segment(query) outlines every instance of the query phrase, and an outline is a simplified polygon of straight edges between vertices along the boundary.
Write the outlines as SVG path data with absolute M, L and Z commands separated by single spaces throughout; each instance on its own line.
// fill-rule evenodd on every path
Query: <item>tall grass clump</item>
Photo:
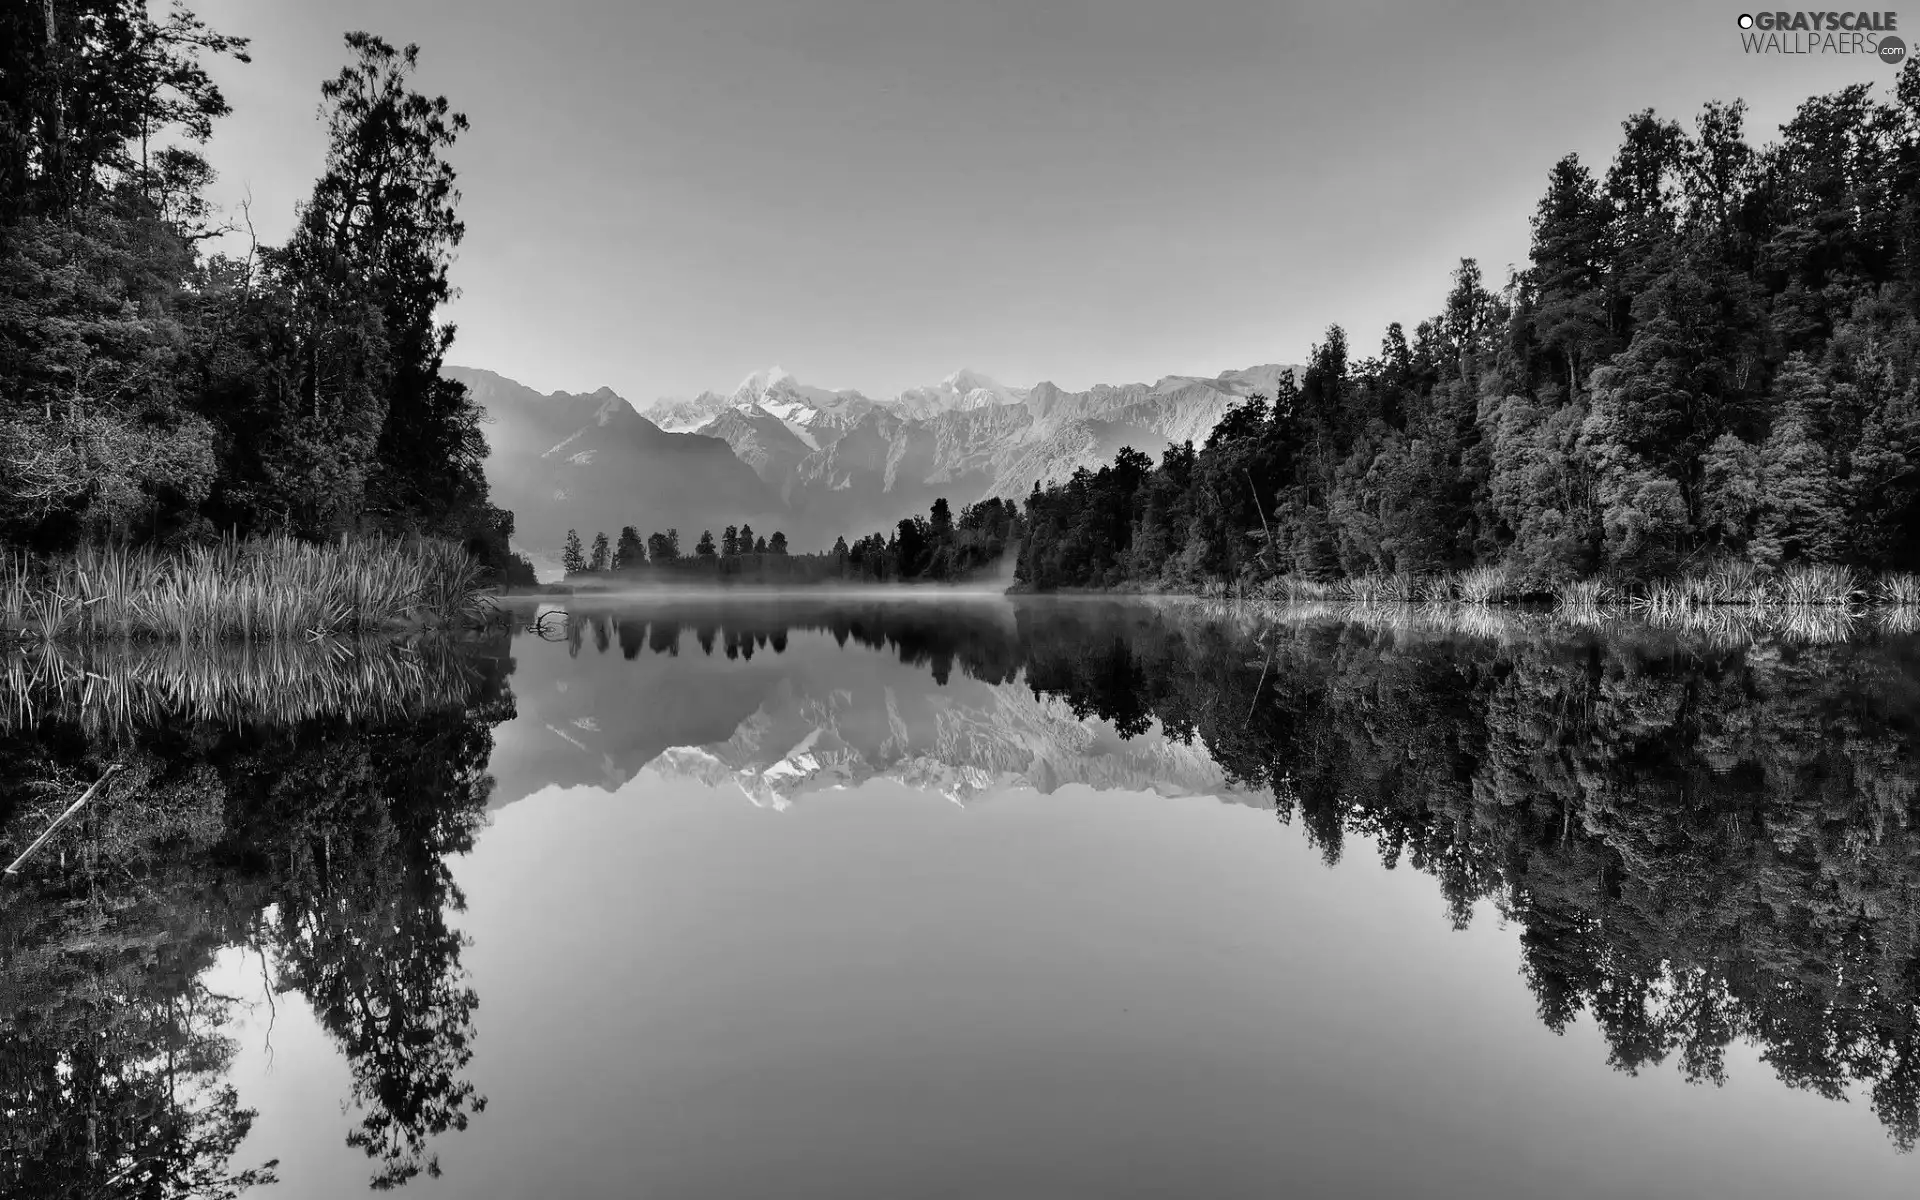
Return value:
M 1565 581 L 1555 588 L 1554 601 L 1556 611 L 1572 616 L 1583 618 L 1591 614 L 1597 614 L 1613 606 L 1617 599 L 1614 589 L 1605 582 L 1598 579 Z
M 1783 571 L 1777 582 L 1777 600 L 1783 605 L 1799 607 L 1841 606 L 1851 604 L 1860 590 L 1859 581 L 1851 569 L 1833 564 L 1796 564 Z
M 1877 603 L 1891 608 L 1906 609 L 1920 609 L 1920 574 L 1905 572 L 1893 572 L 1882 576 L 1876 583 L 1872 591 L 1873 597 Z
M 1337 598 L 1339 586 L 1295 574 L 1287 574 L 1263 581 L 1253 590 L 1256 598 L 1292 604 L 1320 602 Z
M 1343 581 L 1344 599 L 1359 603 L 1404 603 L 1417 599 L 1418 585 L 1415 577 L 1408 573 L 1360 575 Z
M 0 633 L 43 640 L 133 638 L 188 642 L 340 636 L 401 627 L 474 623 L 490 603 L 481 590 L 482 569 L 461 547 L 420 538 L 348 537 L 318 545 L 282 536 L 223 540 L 166 553 L 150 547 L 85 547 L 63 558 L 38 562 L 14 556 L 0 572 Z
M 1501 566 L 1483 565 L 1471 568 L 1459 574 L 1455 587 L 1457 598 L 1461 603 L 1482 605 L 1499 602 L 1507 598 L 1511 589 L 1508 574 Z

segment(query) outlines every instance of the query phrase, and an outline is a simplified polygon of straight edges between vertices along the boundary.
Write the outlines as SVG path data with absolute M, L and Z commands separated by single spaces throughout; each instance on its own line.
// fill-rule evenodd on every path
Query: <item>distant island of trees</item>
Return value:
M 600 576 L 680 582 L 774 583 L 960 581 L 988 570 L 1024 535 L 1025 522 L 1015 501 L 992 498 L 964 506 L 956 519 L 947 499 L 935 499 L 927 516 L 904 517 L 889 534 L 871 533 L 849 544 L 843 535 L 827 553 L 792 554 L 784 533 L 759 534 L 748 524 L 726 526 L 717 540 L 710 530 L 703 531 L 689 549 L 675 528 L 641 537 L 637 526 L 625 526 L 612 541 L 603 530 L 585 545 L 575 530 L 568 531 L 562 566 L 569 580 Z
M 1473 260 L 1461 261 L 1441 312 L 1410 331 L 1392 324 L 1375 356 L 1357 359 L 1340 327 L 1330 327 L 1300 376 L 1228 413 L 1201 447 L 1175 445 L 1156 463 L 1136 449 L 1030 496 L 1017 578 L 1026 589 L 1246 587 L 1392 576 L 1415 580 L 1477 570 L 1493 591 L 1534 595 L 1583 578 L 1631 589 L 1670 576 L 1715 571 L 1738 583 L 1801 564 L 1835 564 L 1835 579 L 1920 568 L 1920 62 L 1907 62 L 1888 101 L 1863 83 L 1805 101 L 1771 146 L 1755 151 L 1743 137 L 1744 103 L 1706 105 L 1690 131 L 1647 110 L 1625 120 L 1623 145 L 1599 178 L 1571 154 L 1554 165 L 1532 221 L 1531 263 L 1491 289 Z

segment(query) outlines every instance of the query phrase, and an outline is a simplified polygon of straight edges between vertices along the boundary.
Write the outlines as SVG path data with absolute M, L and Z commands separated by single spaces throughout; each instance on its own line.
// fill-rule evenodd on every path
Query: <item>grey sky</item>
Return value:
M 1645 106 L 1688 119 L 1706 99 L 1747 98 L 1755 140 L 1765 140 L 1805 95 L 1894 74 L 1872 58 L 1748 56 L 1740 50 L 1737 3 L 1257 3 L 1248 0 L 648 0 L 638 4 L 445 0 L 202 0 L 194 6 L 222 30 L 253 37 L 254 64 L 219 71 L 236 111 L 215 137 L 221 200 L 250 193 L 260 236 L 279 238 L 319 166 L 318 83 L 344 60 L 338 35 L 352 27 L 423 45 L 422 88 L 447 94 L 475 125 L 455 150 L 469 231 L 456 271 L 457 362 L 492 368 L 543 390 L 612 387 L 636 401 L 730 387 L 749 371 L 778 362 L 807 382 L 885 394 L 970 366 L 1006 381 L 1076 387 L 1298 359 L 1329 322 L 1341 322 L 1364 353 L 1391 319 L 1413 323 L 1437 309 L 1452 262 L 1473 255 L 1497 278 L 1526 255 L 1527 220 L 1552 161 L 1570 149 L 1603 167 L 1624 116 Z

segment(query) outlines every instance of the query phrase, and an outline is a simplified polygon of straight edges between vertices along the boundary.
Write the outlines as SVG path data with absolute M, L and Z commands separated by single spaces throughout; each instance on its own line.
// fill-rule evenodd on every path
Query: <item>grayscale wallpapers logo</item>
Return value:
M 1743 50 L 1750 54 L 1776 54 L 1787 55 L 1832 54 L 1872 56 L 1887 65 L 1898 65 L 1906 59 L 1907 49 L 1904 40 L 1896 34 L 1898 13 L 1890 11 L 1827 12 L 1775 11 L 1740 14 L 1737 19 Z

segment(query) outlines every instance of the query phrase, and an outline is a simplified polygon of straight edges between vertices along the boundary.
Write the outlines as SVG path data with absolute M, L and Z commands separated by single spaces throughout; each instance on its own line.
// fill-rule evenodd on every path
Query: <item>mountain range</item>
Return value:
M 838 537 L 883 530 L 944 496 L 955 508 L 992 496 L 1023 498 L 1034 486 L 1064 479 L 1079 467 L 1098 468 L 1126 444 L 1156 456 L 1172 443 L 1203 440 L 1229 408 L 1255 393 L 1271 395 L 1286 366 L 1268 364 L 1207 377 L 1167 376 L 1158 381 L 1067 391 L 1051 383 L 1007 386 L 969 368 L 885 399 L 805 385 L 779 367 L 753 373 L 730 392 L 660 400 L 641 411 L 607 388 L 590 394 L 540 393 L 489 371 L 450 366 L 447 375 L 465 384 L 484 412 L 493 502 L 516 512 L 516 544 L 540 559 L 552 559 L 570 527 L 586 537 L 633 523 L 644 534 L 676 526 L 689 547 L 700 531 L 745 521 L 763 530 L 782 529 L 799 550 L 825 549 Z

